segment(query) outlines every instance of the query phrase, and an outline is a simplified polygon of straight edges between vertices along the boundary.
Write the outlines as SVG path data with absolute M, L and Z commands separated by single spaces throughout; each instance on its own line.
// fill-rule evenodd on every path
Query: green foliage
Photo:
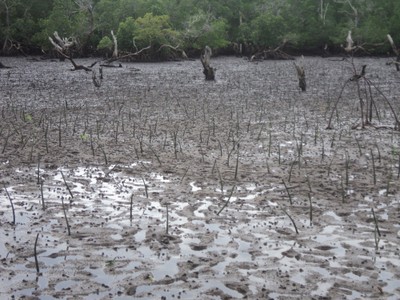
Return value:
M 162 45 L 166 44 L 173 45 L 179 43 L 179 33 L 171 28 L 169 21 L 169 16 L 165 15 L 155 16 L 151 13 L 147 13 L 142 17 L 137 18 L 134 23 L 135 24 L 134 35 L 135 42 L 138 48 L 143 48 L 151 45 L 153 49 L 158 49 Z
M 46 50 L 53 48 L 48 39 L 49 35 L 51 37 L 56 30 L 61 37 L 75 37 L 78 41 L 83 39 L 86 31 L 85 25 L 85 16 L 84 12 L 80 11 L 79 8 L 73 0 L 55 0 L 54 2 L 53 9 L 47 18 L 39 20 L 40 31 L 34 35 L 33 40 L 41 47 Z
M 106 49 L 107 50 L 111 50 L 113 46 L 113 42 L 112 41 L 108 36 L 104 36 L 100 41 L 97 47 L 98 50 L 102 50 Z
M 0 0 L 0 42 L 2 53 L 6 53 L 11 46 L 18 44 L 29 49 L 41 48 L 45 50 L 53 49 L 47 38 L 57 30 L 62 37 L 75 37 L 80 44 L 81 54 L 100 49 L 108 49 L 110 41 L 105 37 L 110 35 L 111 30 L 116 32 L 120 49 L 127 51 L 138 49 L 151 45 L 154 55 L 162 44 L 179 45 L 187 49 L 202 49 L 206 44 L 215 49 L 227 47 L 231 42 L 247 43 L 261 47 L 274 47 L 286 39 L 294 46 L 301 50 L 321 48 L 326 44 L 337 47 L 344 43 L 348 31 L 352 29 L 354 42 L 364 44 L 368 50 L 377 53 L 390 50 L 384 37 L 389 33 L 397 44 L 400 44 L 400 1 L 396 0 L 301 0 L 141 0 Z M 163 48 L 160 54 L 167 49 Z M 387 44 L 383 47 L 378 45 Z
M 130 51 L 133 49 L 134 43 L 135 28 L 136 28 L 135 20 L 131 17 L 129 17 L 119 24 L 119 25 L 117 33 L 117 37 L 119 49 L 125 51 Z
M 228 25 L 224 19 L 216 19 L 211 15 L 200 11 L 194 15 L 189 17 L 186 23 L 186 29 L 183 33 L 183 37 L 186 47 L 190 48 L 199 49 L 203 49 L 207 45 L 212 48 L 222 48 L 228 45 L 230 43 L 227 39 L 227 31 Z
M 282 42 L 284 34 L 286 31 L 286 25 L 283 17 L 276 15 L 267 12 L 260 15 L 253 20 L 250 24 L 250 36 L 251 42 L 256 45 L 263 46 L 272 47 L 276 46 Z

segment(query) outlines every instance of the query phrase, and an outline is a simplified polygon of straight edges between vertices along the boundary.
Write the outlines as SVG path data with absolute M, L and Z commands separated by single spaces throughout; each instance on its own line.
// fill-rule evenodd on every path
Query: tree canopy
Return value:
M 119 49 L 126 52 L 135 51 L 140 48 L 149 47 L 154 55 L 165 56 L 169 50 L 179 47 L 189 53 L 197 53 L 207 45 L 215 50 L 233 53 L 235 45 L 242 44 L 247 51 L 259 51 L 263 49 L 277 47 L 285 41 L 292 51 L 300 53 L 322 53 L 323 49 L 328 49 L 333 53 L 340 51 L 348 31 L 352 31 L 354 41 L 370 54 L 383 54 L 390 51 L 390 46 L 384 38 L 388 33 L 400 44 L 400 1 L 394 0 L 216 0 L 0 0 L 0 54 L 5 55 L 21 53 L 38 53 L 51 51 L 52 47 L 48 39 L 55 30 L 63 37 L 72 37 L 77 40 L 77 52 L 82 55 L 104 54 L 112 48 L 111 29 L 117 34 Z

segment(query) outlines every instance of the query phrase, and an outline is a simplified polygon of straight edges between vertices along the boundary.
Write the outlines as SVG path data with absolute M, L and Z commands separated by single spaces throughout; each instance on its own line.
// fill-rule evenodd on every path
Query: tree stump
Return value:
M 210 61 L 212 53 L 211 48 L 208 46 L 206 46 L 203 53 L 201 54 L 200 59 L 202 63 L 203 67 L 203 74 L 205 75 L 205 79 L 208 80 L 215 80 L 215 69 L 210 66 Z
M 303 92 L 306 91 L 306 80 L 305 73 L 303 65 L 297 65 L 295 62 L 294 64 L 297 72 L 297 76 L 299 81 L 299 86 L 300 88 Z

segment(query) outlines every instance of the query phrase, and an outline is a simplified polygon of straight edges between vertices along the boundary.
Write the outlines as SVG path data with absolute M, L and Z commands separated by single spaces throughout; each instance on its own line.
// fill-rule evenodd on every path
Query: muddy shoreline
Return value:
M 399 114 L 400 75 L 381 58 L 356 58 L 353 65 L 358 69 L 367 63 L 367 74 L 375 87 L 370 90 L 363 85 L 361 92 L 376 99 L 376 113 L 371 127 L 352 129 L 359 121 L 359 101 L 356 85 L 350 84 L 345 88 L 330 130 L 326 130 L 330 113 L 344 83 L 353 74 L 352 65 L 344 61 L 307 57 L 305 63 L 308 88 L 304 94 L 299 91 L 293 61 L 265 61 L 254 63 L 231 57 L 216 58 L 213 63 L 217 70 L 215 82 L 204 82 L 200 61 L 124 64 L 123 68 L 105 69 L 101 88 L 94 87 L 90 73 L 70 70 L 68 62 L 31 61 L 5 57 L 1 62 L 14 68 L 0 71 L 0 183 L 0 298 L 11 299 L 249 299 L 398 299 L 400 295 L 400 250 L 399 245 L 400 195 L 399 174 L 400 140 L 390 109 L 380 95 L 384 94 Z M 35 272 L 34 243 L 39 232 L 37 249 L 40 273 Z M 67 230 L 61 201 L 64 201 L 71 234 Z M 14 225 L 11 207 L 6 191 L 10 194 L 16 212 Z M 81 64 L 90 64 L 90 59 L 80 59 Z

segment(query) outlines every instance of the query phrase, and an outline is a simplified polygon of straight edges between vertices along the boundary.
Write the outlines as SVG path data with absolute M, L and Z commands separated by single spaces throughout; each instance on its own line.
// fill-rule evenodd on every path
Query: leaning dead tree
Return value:
M 72 55 L 73 51 L 72 50 L 76 43 L 76 39 L 72 38 L 61 38 L 58 34 L 56 30 L 53 35 L 54 35 L 54 39 L 51 37 L 49 37 L 50 42 L 51 42 L 55 49 L 63 58 L 68 59 L 72 63 L 73 67 L 72 71 L 78 70 L 91 71 L 92 73 L 92 81 L 95 87 L 99 88 L 101 86 L 103 78 L 103 71 L 101 66 L 99 72 L 100 77 L 98 78 L 96 74 L 95 70 L 92 69 L 97 62 L 92 63 L 92 65 L 88 66 L 80 65 L 75 62 Z
M 200 57 L 201 62 L 203 66 L 203 74 L 205 75 L 205 79 L 208 80 L 215 80 L 215 69 L 210 66 L 210 61 L 212 53 L 212 51 L 210 47 L 208 46 L 206 46 L 203 52 Z
M 294 65 L 295 67 L 297 72 L 297 76 L 299 81 L 299 86 L 300 88 L 303 92 L 306 91 L 306 79 L 305 72 L 303 64 L 303 61 L 304 57 L 302 57 L 302 60 L 300 64 L 296 64 L 294 61 Z
M 89 67 L 84 66 L 82 65 L 78 65 L 74 60 L 72 56 L 72 49 L 76 44 L 76 39 L 74 38 L 61 38 L 56 30 L 53 35 L 54 35 L 54 38 L 50 37 L 49 36 L 49 40 L 54 47 L 57 52 L 64 58 L 69 60 L 72 64 L 74 68 L 73 67 L 72 71 L 79 70 L 91 71 L 91 69 L 94 65 L 95 63 Z
M 158 52 L 165 48 L 177 53 L 178 53 L 179 57 L 183 59 L 188 59 L 188 57 L 186 53 L 183 49 L 181 49 L 179 45 L 175 46 L 174 46 L 167 44 L 162 44 L 158 50 Z
M 398 71 L 400 71 L 400 52 L 399 48 L 397 48 L 390 34 L 387 34 L 387 38 L 391 46 L 393 51 L 396 56 L 396 60 L 388 63 L 389 64 L 395 64 L 397 72 Z

